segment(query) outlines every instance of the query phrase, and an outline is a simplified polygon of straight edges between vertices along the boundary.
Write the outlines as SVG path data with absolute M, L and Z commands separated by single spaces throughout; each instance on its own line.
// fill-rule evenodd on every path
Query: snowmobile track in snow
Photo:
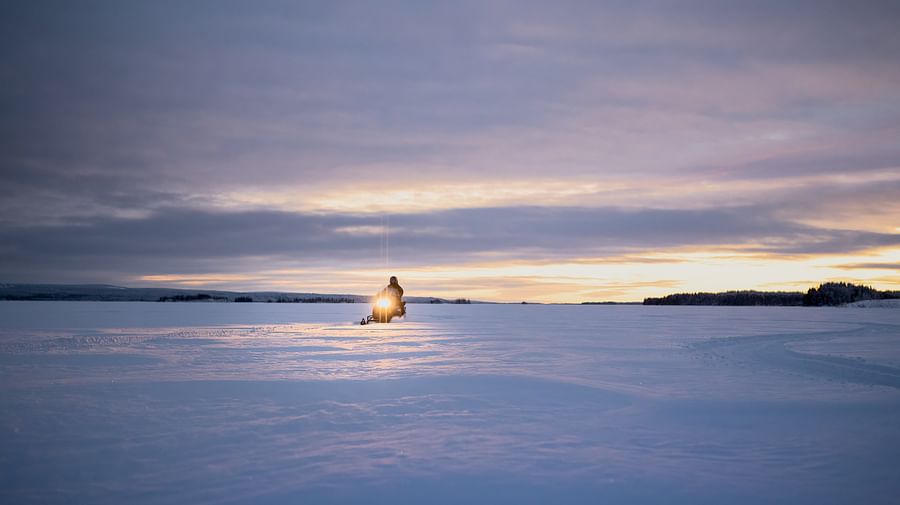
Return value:
M 861 384 L 886 386 L 900 389 L 900 369 L 894 367 L 870 363 L 860 358 L 850 358 L 838 356 L 800 352 L 787 348 L 791 343 L 828 340 L 838 337 L 857 336 L 890 330 L 896 333 L 896 327 L 889 325 L 865 324 L 855 329 L 812 333 L 718 338 L 687 346 L 692 350 L 709 354 L 721 359 L 758 366 L 770 367 L 792 372 L 821 376 L 831 380 L 850 382 Z

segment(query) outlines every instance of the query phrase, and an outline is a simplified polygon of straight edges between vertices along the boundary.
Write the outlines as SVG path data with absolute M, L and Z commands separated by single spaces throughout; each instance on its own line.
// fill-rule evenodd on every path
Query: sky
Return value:
M 761 1 L 753 2 L 509 1 L 387 2 L 4 1 L 0 11 L 0 283 L 105 283 L 117 285 L 372 294 L 396 274 L 409 295 L 534 302 L 629 301 L 676 292 L 741 289 L 803 290 L 828 280 L 859 282 L 883 289 L 900 289 L 900 31 L 900 2 Z

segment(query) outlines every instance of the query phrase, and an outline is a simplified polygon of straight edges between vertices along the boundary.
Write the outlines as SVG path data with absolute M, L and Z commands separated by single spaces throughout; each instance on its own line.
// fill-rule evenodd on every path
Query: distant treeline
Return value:
M 183 295 L 163 296 L 158 299 L 159 302 L 184 302 L 207 301 L 227 302 L 232 301 L 238 303 L 254 303 L 254 298 L 250 296 L 237 296 L 232 299 L 225 296 L 215 296 L 203 293 L 192 295 Z M 272 303 L 356 303 L 355 299 L 348 297 L 333 297 L 323 296 L 301 297 L 283 297 L 271 298 L 259 300 L 259 302 Z
M 135 288 L 98 284 L 18 284 L 0 283 L 0 300 L 31 301 L 112 301 L 131 302 L 135 301 L 148 302 L 223 302 L 266 303 L 369 303 L 372 297 L 365 295 L 326 293 L 303 293 L 259 291 L 247 292 L 169 288 Z M 432 297 L 406 296 L 405 300 L 410 303 L 470 303 L 466 298 L 453 301 Z
M 49 293 L 38 293 L 32 294 L 4 294 L 0 295 L 0 300 L 9 301 L 93 301 L 94 297 L 91 295 L 74 293 L 74 294 L 67 293 L 63 294 Z
M 178 302 L 201 301 L 220 301 L 224 302 L 229 301 L 227 297 L 223 296 L 215 296 L 203 293 L 201 293 L 194 295 L 183 295 L 163 296 L 158 299 L 159 302 Z
M 809 289 L 807 293 L 795 292 L 730 291 L 722 293 L 687 293 L 673 294 L 658 298 L 647 298 L 643 300 L 643 305 L 706 305 L 729 306 L 836 306 L 859 301 L 885 299 L 900 298 L 900 293 L 887 291 L 879 291 L 869 287 L 842 282 L 836 283 L 832 282 L 822 284 L 816 288 Z
M 867 286 L 857 285 L 842 282 L 840 283 L 828 283 L 820 285 L 819 288 L 812 288 L 803 296 L 803 305 L 810 306 L 831 306 L 868 300 L 895 299 L 900 297 L 900 292 L 892 291 L 879 291 Z
M 428 302 L 431 304 L 471 304 L 471 300 L 464 298 L 459 298 L 452 300 L 448 300 L 433 298 Z
M 733 306 L 798 306 L 803 305 L 803 294 L 799 292 L 771 292 L 749 291 L 730 291 L 722 293 L 710 293 L 706 292 L 673 294 L 658 298 L 644 298 L 643 305 L 710 305 Z
M 284 297 L 280 297 L 275 300 L 275 303 L 356 303 L 357 300 L 347 297 L 332 297 L 314 296 L 312 297 L 303 297 L 305 298 L 297 297 L 292 298 Z

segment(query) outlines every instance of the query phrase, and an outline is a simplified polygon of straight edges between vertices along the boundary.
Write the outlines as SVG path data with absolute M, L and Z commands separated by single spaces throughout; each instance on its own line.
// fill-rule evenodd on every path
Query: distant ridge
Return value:
M 199 289 L 161 288 L 134 288 L 102 284 L 24 284 L 0 283 L 0 300 L 39 301 L 134 301 L 171 302 L 244 302 L 285 303 L 370 303 L 372 296 L 349 294 L 330 294 L 291 292 L 259 291 L 246 292 Z M 464 303 L 459 300 L 451 300 L 435 297 L 403 297 L 410 303 Z

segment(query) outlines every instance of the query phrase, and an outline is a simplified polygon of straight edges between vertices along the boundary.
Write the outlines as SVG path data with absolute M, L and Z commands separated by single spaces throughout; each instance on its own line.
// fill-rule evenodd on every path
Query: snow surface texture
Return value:
M 889 308 L 900 309 L 900 299 L 885 299 L 883 300 L 867 300 L 850 303 L 845 305 L 846 307 L 867 308 Z
M 5 503 L 742 503 L 896 503 L 900 492 L 900 311 L 823 308 L 459 305 L 415 305 L 404 322 L 359 327 L 365 305 L 91 303 L 87 302 L 0 302 L 0 502 Z

